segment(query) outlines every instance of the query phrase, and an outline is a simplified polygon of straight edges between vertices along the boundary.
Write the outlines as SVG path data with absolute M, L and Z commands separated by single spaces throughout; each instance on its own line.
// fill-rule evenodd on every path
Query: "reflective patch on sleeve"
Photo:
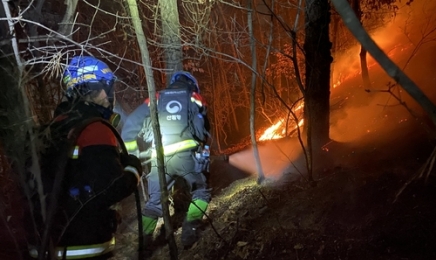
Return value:
M 71 153 L 71 158 L 74 159 L 78 159 L 80 151 L 80 147 L 76 145 Z
M 138 149 L 137 141 L 135 140 L 131 141 L 124 142 L 125 146 L 127 150 L 127 151 L 131 152 L 129 151 L 134 151 Z
M 197 105 L 201 107 L 206 106 L 206 102 L 205 101 L 201 95 L 195 92 L 193 92 L 191 98 L 191 102 L 195 102 Z

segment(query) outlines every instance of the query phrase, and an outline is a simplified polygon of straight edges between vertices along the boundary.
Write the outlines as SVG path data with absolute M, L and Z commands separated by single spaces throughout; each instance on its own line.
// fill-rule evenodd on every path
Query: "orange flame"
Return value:
M 282 118 L 277 121 L 273 125 L 266 129 L 259 139 L 259 141 L 264 141 L 268 140 L 279 139 L 285 137 L 286 131 L 286 127 L 282 126 L 285 121 L 286 123 L 286 118 Z M 298 123 L 293 126 L 292 125 L 288 127 L 291 131 L 295 130 L 297 127 L 301 127 L 304 123 L 304 119 L 299 119 Z M 299 104 L 294 108 L 294 113 L 296 113 L 304 107 L 304 102 L 299 100 Z M 291 122 L 295 122 L 292 119 Z
M 284 129 L 282 129 L 281 133 L 278 133 L 279 129 L 279 127 L 283 124 L 284 120 L 282 119 L 280 119 L 280 120 L 267 129 L 265 131 L 259 139 L 261 141 L 267 140 L 276 139 L 282 138 L 284 133 L 283 134 Z
M 275 123 L 264 131 L 264 132 L 259 139 L 259 141 L 278 139 L 285 137 L 286 133 L 286 127 L 282 126 L 285 121 L 286 123 L 286 118 L 281 118 Z M 295 124 L 287 127 L 289 129 L 292 131 L 302 126 L 304 122 L 304 118 L 300 118 L 302 119 L 299 119 L 298 124 Z M 294 113 L 296 113 L 304 107 L 304 102 L 300 101 L 300 102 L 296 108 L 294 109 Z M 291 120 L 291 123 L 295 123 L 295 121 Z

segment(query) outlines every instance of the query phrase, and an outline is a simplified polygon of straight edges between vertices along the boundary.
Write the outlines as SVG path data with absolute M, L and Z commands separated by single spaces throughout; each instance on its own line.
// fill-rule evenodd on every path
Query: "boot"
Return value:
M 146 250 L 150 251 L 154 248 L 152 248 L 153 242 L 153 235 L 151 234 L 144 234 L 143 241 L 143 249 Z
M 139 256 L 138 259 L 146 259 L 151 257 L 153 252 L 152 243 L 153 245 L 153 235 L 151 234 L 144 234 L 143 239 L 142 249 L 138 251 Z
M 181 241 L 184 248 L 190 248 L 198 240 L 199 236 L 199 228 L 201 225 L 201 220 L 195 220 L 189 221 L 185 220 L 183 223 L 182 228 Z
M 143 238 L 142 250 L 138 253 L 140 253 L 140 258 L 138 259 L 142 259 L 150 257 L 152 255 L 153 247 L 153 233 L 157 223 L 157 219 L 152 217 L 144 216 L 142 216 Z
M 189 206 L 187 214 L 182 226 L 182 231 L 181 240 L 184 247 L 187 248 L 191 247 L 198 239 L 199 232 L 198 228 L 201 226 L 202 220 L 201 222 L 202 217 L 208 206 L 208 202 L 198 199 L 191 201 Z

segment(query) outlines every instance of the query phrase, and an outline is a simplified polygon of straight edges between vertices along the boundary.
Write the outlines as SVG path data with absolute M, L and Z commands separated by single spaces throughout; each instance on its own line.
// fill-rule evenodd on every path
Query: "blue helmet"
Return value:
M 182 80 L 182 78 L 186 78 L 187 80 L 192 81 L 193 84 L 195 88 L 195 92 L 200 93 L 200 89 L 198 83 L 198 82 L 195 77 L 188 72 L 184 71 L 178 71 L 173 74 L 170 81 L 170 85 L 177 81 Z
M 93 57 L 87 56 L 74 56 L 67 67 L 64 72 L 63 77 L 63 82 L 66 86 L 68 90 L 78 87 L 87 83 L 101 83 L 107 86 L 112 86 L 116 78 L 113 73 L 111 69 L 107 65 L 107 64 Z

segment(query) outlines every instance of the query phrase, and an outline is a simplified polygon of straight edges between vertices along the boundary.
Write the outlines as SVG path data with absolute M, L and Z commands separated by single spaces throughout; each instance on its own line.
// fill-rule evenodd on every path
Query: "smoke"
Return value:
M 395 83 L 368 54 L 367 58 L 372 88 L 368 91 L 363 88 L 360 72 L 360 61 L 359 56 L 360 46 L 355 46 L 342 55 L 338 56 L 334 63 L 334 69 L 333 82 L 337 82 L 343 79 L 340 85 L 332 90 L 331 137 L 334 141 L 347 142 L 358 140 L 370 134 L 378 133 L 382 134 L 396 129 L 399 125 L 414 119 L 408 110 L 388 92 L 388 84 Z M 434 59 L 436 52 L 436 1 L 427 0 L 423 1 L 415 1 L 409 6 L 405 5 L 400 8 L 396 16 L 390 23 L 370 35 L 377 44 L 420 88 L 433 102 L 436 98 L 436 93 L 432 90 L 436 82 L 435 78 L 436 60 Z M 397 96 L 418 116 L 422 114 L 421 107 L 398 86 L 390 90 Z
M 369 55 L 367 60 L 372 87 L 369 91 L 364 89 L 360 72 L 359 46 L 354 46 L 341 55 L 335 56 L 334 67 L 333 84 L 341 82 L 336 88 L 332 88 L 331 95 L 331 118 L 330 137 L 336 142 L 353 142 L 372 139 L 387 140 L 394 140 L 409 126 L 416 123 L 406 108 L 388 92 L 388 84 L 393 84 L 394 82 Z M 374 40 L 393 60 L 432 100 L 436 100 L 436 93 L 433 89 L 436 82 L 436 14 L 436 1 L 432 0 L 414 1 L 411 6 L 402 6 L 393 21 L 370 35 Z M 266 176 L 275 178 L 281 177 L 283 173 L 305 173 L 305 167 L 301 147 L 297 140 L 294 138 L 269 141 L 259 145 L 262 169 Z M 229 163 L 253 175 L 258 173 L 252 149 L 248 149 L 230 156 Z M 409 106 L 418 116 L 422 112 L 418 103 L 410 98 L 401 87 L 397 86 L 390 90 Z
M 268 178 L 279 178 L 287 168 L 292 164 L 295 172 L 304 171 L 304 167 L 300 162 L 304 162 L 304 160 L 299 160 L 302 153 L 301 147 L 296 138 L 286 138 L 282 139 L 273 140 L 263 143 L 259 143 L 258 147 L 259 155 L 261 159 L 261 164 L 263 172 Z M 252 148 L 250 148 L 232 155 L 229 158 L 229 163 L 255 176 L 258 172 Z

